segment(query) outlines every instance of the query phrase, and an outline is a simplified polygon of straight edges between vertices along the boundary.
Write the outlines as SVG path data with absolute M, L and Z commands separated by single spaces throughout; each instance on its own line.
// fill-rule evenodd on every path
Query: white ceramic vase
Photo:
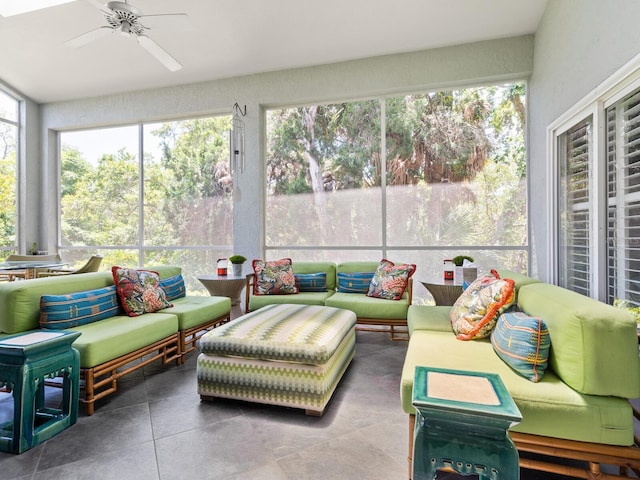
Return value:
M 243 268 L 243 264 L 232 264 L 232 272 L 233 276 L 237 277 L 241 277 L 242 276 Z

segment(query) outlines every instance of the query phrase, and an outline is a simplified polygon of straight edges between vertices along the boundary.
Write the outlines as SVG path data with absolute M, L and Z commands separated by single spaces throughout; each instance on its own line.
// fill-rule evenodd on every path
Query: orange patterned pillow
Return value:
M 450 318 L 452 327 L 457 339 L 466 340 L 485 338 L 489 336 L 496 323 L 498 316 L 513 303 L 515 296 L 514 281 L 510 279 L 501 279 L 496 271 L 492 270 L 490 274 L 486 274 L 476 279 L 461 295 L 454 304 L 450 312 Z

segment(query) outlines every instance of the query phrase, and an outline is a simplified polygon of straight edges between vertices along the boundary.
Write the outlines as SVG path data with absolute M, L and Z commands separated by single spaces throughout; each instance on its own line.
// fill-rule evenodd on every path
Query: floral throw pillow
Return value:
M 404 264 L 396 265 L 389 260 L 383 259 L 378 266 L 370 283 L 367 296 L 391 300 L 397 300 L 401 299 L 408 285 L 409 278 L 412 276 L 416 269 L 416 264 Z
M 476 279 L 461 295 L 456 301 L 450 311 L 451 324 L 456 337 L 461 340 L 467 340 L 484 338 L 490 335 L 499 315 L 514 302 L 514 281 L 510 279 L 501 279 L 496 271 L 492 270 L 490 274 L 483 275 Z
M 166 308 L 173 306 L 166 298 L 165 292 L 160 286 L 160 282 L 159 273 L 146 270 L 129 269 L 113 266 L 112 273 L 117 292 L 124 309 L 129 316 L 136 316 L 157 311 Z
M 296 284 L 291 259 L 287 258 L 273 261 L 253 260 L 254 280 L 254 295 L 260 295 L 293 294 L 299 293 Z

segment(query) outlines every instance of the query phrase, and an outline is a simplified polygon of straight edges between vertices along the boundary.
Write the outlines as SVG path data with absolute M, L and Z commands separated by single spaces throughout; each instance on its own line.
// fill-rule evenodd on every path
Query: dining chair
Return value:
M 38 277 L 47 277 L 65 275 L 85 273 L 97 272 L 100 266 L 103 259 L 102 255 L 93 255 L 84 265 L 79 268 L 75 269 L 48 269 L 44 271 L 38 273 Z

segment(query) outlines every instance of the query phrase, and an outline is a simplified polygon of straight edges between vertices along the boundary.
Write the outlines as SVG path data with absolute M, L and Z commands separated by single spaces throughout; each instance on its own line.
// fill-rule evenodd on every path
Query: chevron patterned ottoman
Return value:
M 304 409 L 308 415 L 321 416 L 339 381 L 349 365 L 355 352 L 355 314 L 347 310 L 324 306 L 279 304 L 267 306 L 238 318 L 203 335 L 199 342 L 200 355 L 197 360 L 197 374 L 198 392 L 202 400 L 212 400 L 217 397 L 228 398 Z

